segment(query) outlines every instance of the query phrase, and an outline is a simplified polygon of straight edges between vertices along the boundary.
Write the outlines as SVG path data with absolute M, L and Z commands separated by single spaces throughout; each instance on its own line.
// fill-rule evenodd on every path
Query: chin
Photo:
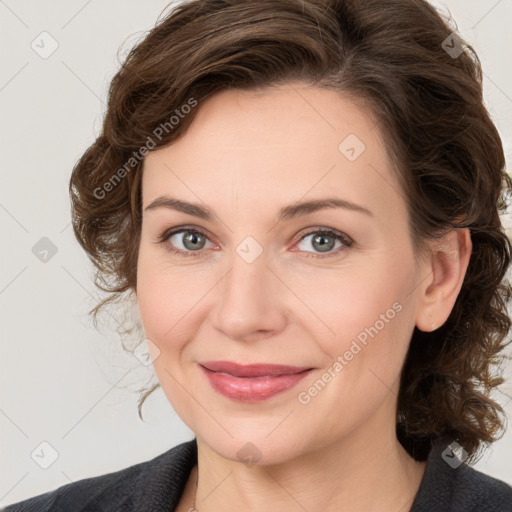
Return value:
M 226 459 L 252 466 L 271 465 L 285 462 L 303 454 L 306 450 L 307 439 L 303 439 L 297 432 L 297 437 L 284 428 L 278 433 L 279 428 L 269 435 L 275 427 L 276 423 L 272 421 L 273 427 L 261 431 L 248 424 L 246 428 L 240 427 L 235 431 L 226 426 L 232 437 L 223 430 L 221 435 L 216 435 L 209 431 L 204 437 L 200 433 L 196 434 L 199 439 L 220 456 Z M 254 420 L 247 419 L 249 423 Z

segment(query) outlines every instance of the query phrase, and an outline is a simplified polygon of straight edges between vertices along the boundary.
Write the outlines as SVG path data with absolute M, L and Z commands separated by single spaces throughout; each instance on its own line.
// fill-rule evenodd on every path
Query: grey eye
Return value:
M 183 249 L 191 251 L 195 251 L 203 249 L 205 245 L 207 238 L 202 234 L 198 232 L 189 230 L 183 230 L 173 234 L 169 239 L 173 245 L 179 249 Z M 182 242 L 182 247 L 180 247 L 178 242 Z
M 339 248 L 342 244 L 337 235 L 328 233 L 315 232 L 307 235 L 300 240 L 299 245 L 299 249 L 304 251 L 309 252 L 306 247 L 300 247 L 300 244 L 306 243 L 308 247 L 312 247 L 317 252 L 323 253 L 331 251 L 335 248 L 336 242 L 340 243 Z M 309 242 L 304 242 L 311 237 L 312 237 Z

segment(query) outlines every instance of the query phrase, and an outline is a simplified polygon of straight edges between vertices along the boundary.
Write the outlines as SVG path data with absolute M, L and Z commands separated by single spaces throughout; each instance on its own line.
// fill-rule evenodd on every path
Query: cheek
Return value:
M 141 248 L 137 270 L 137 294 L 140 316 L 146 332 L 146 336 L 159 346 L 161 351 L 172 351 L 181 347 L 180 339 L 190 339 L 193 334 L 191 329 L 197 322 L 202 310 L 201 306 L 205 303 L 205 295 L 207 290 L 211 288 L 206 273 L 192 270 L 192 266 L 182 265 L 169 265 L 165 258 L 165 249 L 158 253 Z
M 387 392 L 399 376 L 407 350 L 414 323 L 414 308 L 409 305 L 412 270 L 404 262 L 399 273 L 392 262 L 384 266 L 382 261 L 364 268 L 345 269 L 335 278 L 316 279 L 314 286 L 305 281 L 297 290 L 297 295 L 307 297 L 308 321 L 302 324 L 312 335 L 318 347 L 327 357 L 325 366 L 330 373 L 325 378 L 335 375 L 333 390 L 349 402 L 355 396 L 368 398 L 375 390 Z
M 297 302 L 297 318 L 302 317 L 312 331 L 324 335 L 324 339 L 335 346 L 342 340 L 349 340 L 377 325 L 379 331 L 386 329 L 394 320 L 404 300 L 403 287 L 397 279 L 390 278 L 393 274 L 381 263 L 380 270 L 376 261 L 376 265 L 369 265 L 365 268 L 345 268 L 338 272 L 322 272 L 294 281 L 294 291 L 301 299 L 301 303 Z M 292 280 L 291 274 L 286 280 Z
M 142 245 L 139 251 L 137 270 L 137 296 L 140 316 L 146 331 L 146 336 L 160 346 L 164 335 L 175 324 L 176 307 L 179 303 L 179 283 L 170 280 L 164 271 L 158 257 L 153 250 L 148 250 Z
M 189 406 L 189 397 L 180 384 L 186 380 L 182 373 L 181 363 L 183 350 L 185 350 L 190 333 L 191 308 L 195 293 L 186 283 L 183 272 L 167 270 L 157 258 L 148 256 L 141 250 L 137 272 L 137 293 L 139 312 L 147 338 L 157 347 L 155 351 L 156 357 L 152 355 L 153 365 L 157 377 L 167 398 L 182 419 L 187 418 Z
M 146 336 L 151 339 L 157 342 L 161 339 L 162 333 L 169 329 L 172 324 L 171 312 L 173 311 L 172 304 L 169 304 L 169 292 L 168 287 L 162 279 L 158 279 L 156 273 L 143 265 L 138 268 L 138 280 L 137 293 L 140 316 L 146 331 Z M 163 313 L 167 311 L 169 315 Z

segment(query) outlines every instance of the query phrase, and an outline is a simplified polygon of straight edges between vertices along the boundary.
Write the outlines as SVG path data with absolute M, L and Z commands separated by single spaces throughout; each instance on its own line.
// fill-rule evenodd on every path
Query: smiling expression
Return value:
M 395 411 L 400 373 L 414 327 L 418 304 L 416 295 L 422 275 L 414 256 L 407 209 L 385 147 L 386 141 L 368 112 L 340 93 L 295 82 L 294 86 L 268 89 L 262 92 L 227 90 L 206 99 L 186 133 L 170 145 L 150 153 L 145 159 L 142 182 L 143 218 L 137 273 L 137 298 L 146 336 L 160 351 L 153 365 L 167 398 L 186 425 L 220 453 L 235 460 L 237 451 L 248 440 L 256 444 L 268 462 L 282 460 L 381 426 L 387 432 L 395 428 Z M 295 385 L 262 401 L 235 400 L 216 390 L 198 363 L 206 361 L 230 361 L 241 364 L 279 364 L 314 368 Z M 358 351 L 352 348 L 363 332 L 372 333 Z M 298 399 L 301 391 L 312 398 L 305 404 Z M 341 371 L 335 363 L 339 355 L 345 358 Z M 316 383 L 320 393 L 307 392 Z M 354 355 L 347 362 L 347 350 Z

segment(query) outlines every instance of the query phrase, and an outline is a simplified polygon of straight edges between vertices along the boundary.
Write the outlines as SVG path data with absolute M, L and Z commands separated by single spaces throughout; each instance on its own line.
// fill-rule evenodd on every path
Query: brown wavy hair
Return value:
M 483 103 L 481 64 L 472 47 L 455 33 L 452 23 L 424 0 L 191 0 L 174 7 L 130 50 L 109 87 L 108 105 L 101 133 L 75 165 L 70 182 L 74 233 L 95 266 L 95 284 L 108 295 L 90 311 L 95 320 L 101 308 L 136 289 L 137 260 L 141 226 L 141 181 L 143 158 L 147 152 L 169 144 L 185 133 L 205 98 L 227 88 L 254 90 L 299 80 L 311 85 L 332 89 L 364 103 L 377 117 L 408 205 L 413 242 L 418 251 L 426 249 L 426 243 L 453 228 L 469 227 L 474 248 L 462 287 L 447 323 L 431 333 L 414 331 L 402 373 L 397 412 L 397 437 L 411 456 L 418 460 L 425 460 L 434 441 L 459 442 L 473 459 L 480 447 L 497 439 L 506 426 L 503 408 L 490 397 L 504 379 L 500 376 L 510 323 L 506 308 L 512 292 L 505 275 L 511 258 L 511 246 L 500 221 L 512 183 L 505 171 L 505 160 L 500 136 Z M 140 406 L 156 384 L 139 401 Z

